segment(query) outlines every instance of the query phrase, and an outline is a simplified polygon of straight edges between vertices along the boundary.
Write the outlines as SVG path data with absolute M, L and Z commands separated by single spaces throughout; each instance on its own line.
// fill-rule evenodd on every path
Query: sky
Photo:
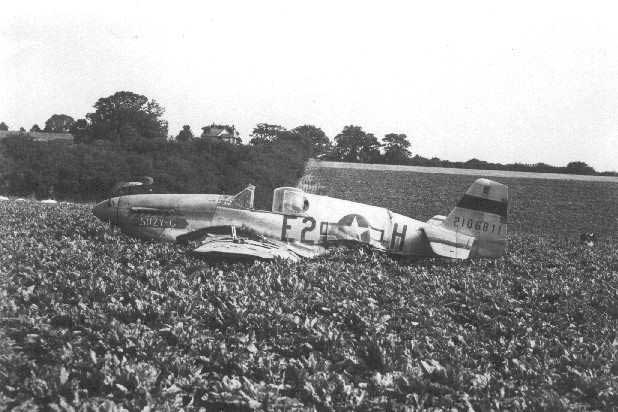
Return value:
M 618 7 L 611 2 L 391 1 L 135 1 L 22 1 L 3 4 L 3 23 L 0 27 L 0 119 L 14 129 L 42 125 L 54 113 L 65 113 L 77 119 L 92 111 L 96 100 L 125 89 L 158 101 L 165 108 L 171 134 L 175 135 L 187 123 L 196 135 L 210 122 L 235 124 L 245 142 L 256 123 L 272 123 L 291 128 L 304 124 L 317 125 L 332 138 L 347 125 L 357 125 L 381 138 L 388 133 L 405 133 L 411 142 L 413 154 L 458 161 L 474 158 L 495 162 L 547 163 L 560 166 L 579 159 L 601 171 L 618 169 Z

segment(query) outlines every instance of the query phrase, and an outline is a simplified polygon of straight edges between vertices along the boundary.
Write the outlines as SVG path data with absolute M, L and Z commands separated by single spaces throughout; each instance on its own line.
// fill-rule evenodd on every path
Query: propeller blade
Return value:
M 117 183 L 111 190 L 112 195 L 123 189 L 134 187 L 143 186 L 149 186 L 153 184 L 154 180 L 152 177 L 147 176 L 138 177 L 135 181 L 121 182 Z

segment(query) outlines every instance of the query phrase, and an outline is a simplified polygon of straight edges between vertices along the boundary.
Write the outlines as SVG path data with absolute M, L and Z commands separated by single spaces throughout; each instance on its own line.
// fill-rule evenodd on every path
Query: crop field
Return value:
M 614 242 L 618 241 L 618 181 L 612 182 L 495 177 L 490 178 L 509 186 L 509 232 L 520 234 L 536 234 L 558 240 L 578 238 L 582 232 L 591 232 Z M 308 191 L 386 207 L 396 212 L 425 221 L 437 214 L 447 215 L 467 189 L 480 176 L 474 175 L 419 173 L 392 170 L 382 171 L 368 169 L 320 167 L 311 164 L 300 184 Z
M 407 264 L 367 249 L 337 249 L 325 257 L 299 262 L 211 263 L 188 254 L 189 247 L 172 244 L 141 242 L 116 233 L 90 215 L 90 205 L 48 205 L 0 201 L 0 409 L 27 410 L 116 409 L 141 410 L 433 410 L 615 410 L 618 404 L 618 253 L 616 249 L 618 184 L 606 183 L 499 178 L 511 188 L 509 248 L 506 257 L 465 261 L 427 259 Z M 471 176 L 311 168 L 302 183 L 326 194 L 383 206 L 422 220 L 448 212 L 475 178 Z M 595 232 L 599 238 L 592 247 L 579 242 L 580 232 Z

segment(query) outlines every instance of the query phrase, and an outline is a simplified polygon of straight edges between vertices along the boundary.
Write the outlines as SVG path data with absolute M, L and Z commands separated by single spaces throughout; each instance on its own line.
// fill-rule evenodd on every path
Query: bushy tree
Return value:
M 331 148 L 331 143 L 329 139 L 321 128 L 311 125 L 304 125 L 296 127 L 291 131 L 305 137 L 309 139 L 311 143 L 312 155 L 315 156 L 329 152 Z
M 407 140 L 407 136 L 403 134 L 390 133 L 385 135 L 383 140 L 384 146 L 384 154 L 383 158 L 385 163 L 394 164 L 404 164 L 409 160 L 411 153 L 409 149 L 411 143 Z
M 465 162 L 464 165 L 465 168 L 484 170 L 490 169 L 492 165 L 490 163 L 474 158 L 472 158 Z
M 64 133 L 69 132 L 70 128 L 74 121 L 72 117 L 65 114 L 53 114 L 45 123 L 44 131 L 47 132 Z
M 278 133 L 277 137 L 272 143 L 277 144 L 284 150 L 294 151 L 296 153 L 306 158 L 310 157 L 312 154 L 312 142 L 310 137 L 296 132 L 291 130 L 289 131 L 285 130 Z M 284 146 L 288 148 L 286 150 Z
M 41 130 L 39 126 L 37 125 L 39 124 L 35 124 L 31 127 L 30 132 L 41 132 Z
M 1 122 L 0 125 L 0 131 L 8 131 L 8 127 L 6 123 L 5 125 L 5 122 Z
M 253 130 L 251 137 L 252 137 L 249 143 L 252 145 L 268 144 L 277 139 L 279 133 L 286 130 L 283 126 L 278 125 L 263 123 L 259 123 Z
M 89 122 L 85 119 L 82 118 L 77 120 L 71 125 L 70 132 L 73 136 L 75 143 L 86 143 L 90 142 L 91 138 L 91 132 Z
M 191 140 L 195 137 L 194 136 L 189 125 L 184 125 L 181 131 L 180 131 L 176 137 L 176 140 L 182 142 L 186 141 Z
M 109 96 L 98 100 L 94 106 L 96 112 L 85 115 L 90 123 L 92 138 L 115 141 L 127 141 L 137 137 L 148 139 L 167 138 L 167 122 L 161 118 L 165 110 L 154 100 L 150 100 L 145 96 L 126 91 L 121 91 Z
M 334 154 L 338 160 L 353 162 L 362 162 L 366 163 L 378 161 L 380 157 L 379 148 L 381 146 L 377 139 L 373 134 L 364 132 L 360 126 L 350 125 L 344 127 L 342 131 L 334 138 L 335 142 Z
M 567 164 L 566 168 L 566 172 L 570 174 L 581 174 L 585 175 L 596 174 L 595 170 L 584 162 L 580 161 L 574 161 Z

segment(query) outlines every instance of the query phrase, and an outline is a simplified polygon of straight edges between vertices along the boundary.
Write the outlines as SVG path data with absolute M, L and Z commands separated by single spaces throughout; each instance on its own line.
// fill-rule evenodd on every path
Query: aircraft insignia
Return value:
M 370 242 L 371 238 L 369 229 L 370 229 L 369 223 L 365 217 L 361 215 L 357 214 L 349 214 L 340 219 L 336 224 L 341 228 L 345 228 L 346 233 L 356 240 L 359 240 L 365 242 Z

